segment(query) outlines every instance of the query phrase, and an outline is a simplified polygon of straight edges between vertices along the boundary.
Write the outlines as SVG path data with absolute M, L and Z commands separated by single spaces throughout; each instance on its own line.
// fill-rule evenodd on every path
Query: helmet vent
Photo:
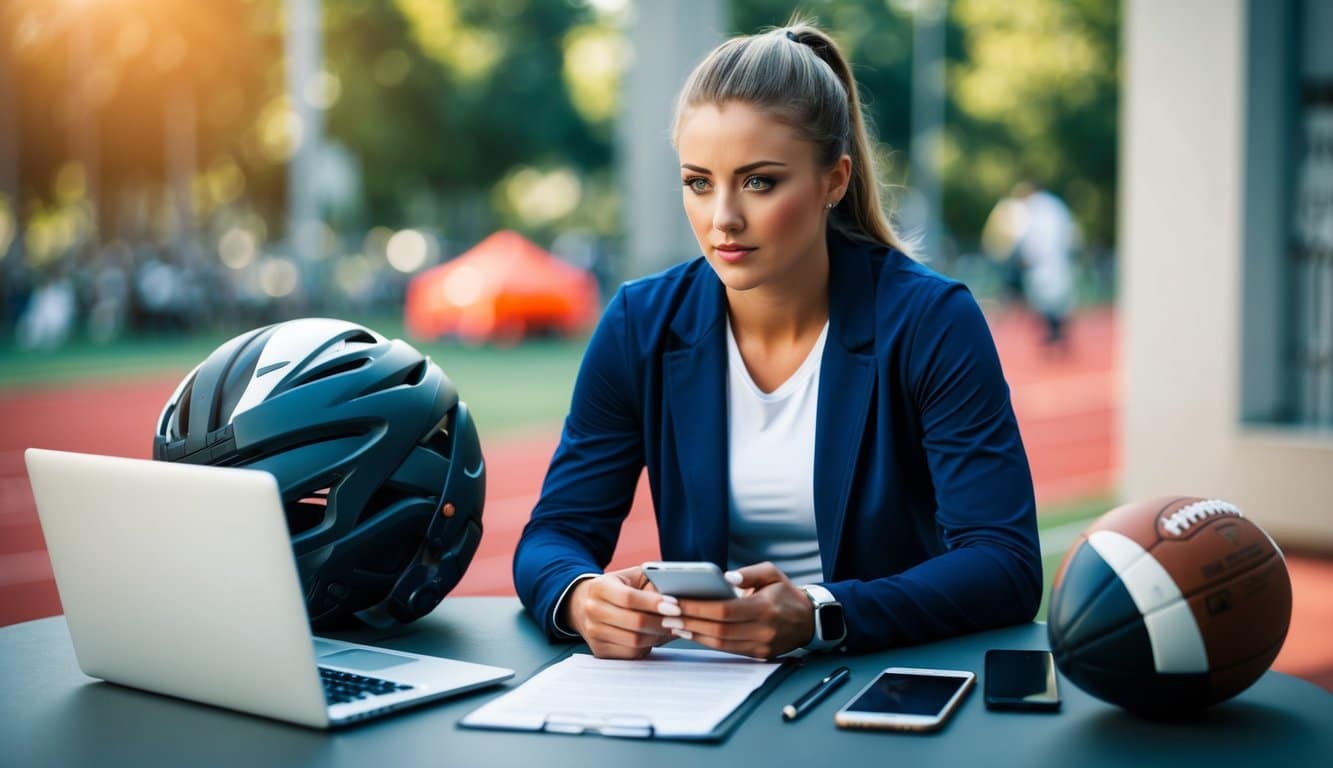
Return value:
M 323 368 L 317 369 L 299 381 L 298 385 L 308 384 L 361 368 L 369 361 L 363 357 L 345 361 Z
M 428 359 L 424 359 L 408 368 L 399 368 L 367 387 L 363 394 L 380 391 L 402 386 L 413 387 L 420 385 L 424 379 L 430 363 Z
M 441 423 L 438 429 L 432 431 L 429 437 L 422 442 L 423 446 L 437 453 L 447 459 L 451 458 L 453 443 L 450 433 L 453 425 L 453 412 Z
M 176 419 L 178 426 L 177 434 L 173 437 L 182 438 L 189 433 L 190 405 L 194 387 L 194 380 L 192 379 L 182 392 L 176 401 L 179 405 L 177 410 Z
M 371 334 L 365 331 L 358 331 L 344 338 L 344 343 L 355 343 L 376 344 L 380 342 Z
M 404 383 L 411 386 L 415 386 L 421 383 L 424 378 L 428 365 L 429 360 L 423 359 L 410 370 L 405 378 Z
M 222 392 L 212 405 L 217 411 L 211 415 L 210 428 L 215 429 L 229 422 L 249 385 L 263 350 L 264 344 L 254 342 L 261 336 L 256 336 L 242 349 L 231 363 L 223 378 Z
M 287 518 L 290 535 L 295 535 L 312 529 L 325 520 L 328 503 L 330 488 L 326 487 L 312 492 L 308 495 L 286 506 Z

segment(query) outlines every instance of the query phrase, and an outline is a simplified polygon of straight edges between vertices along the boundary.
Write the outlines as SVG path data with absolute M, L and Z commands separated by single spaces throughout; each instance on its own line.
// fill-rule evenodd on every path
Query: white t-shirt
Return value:
M 820 366 L 828 330 L 827 322 L 808 355 L 797 371 L 774 391 L 766 394 L 755 384 L 745 366 L 728 319 L 727 334 L 728 347 L 729 481 L 729 569 L 769 560 L 781 569 L 796 585 L 823 581 L 814 514 L 813 468 Z

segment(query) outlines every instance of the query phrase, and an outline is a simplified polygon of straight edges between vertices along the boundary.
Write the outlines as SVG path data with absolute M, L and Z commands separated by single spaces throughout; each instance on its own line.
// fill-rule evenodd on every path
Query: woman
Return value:
M 684 208 L 704 256 L 623 286 L 609 304 L 587 348 L 559 446 L 515 555 L 514 574 L 519 596 L 551 639 L 582 637 L 599 657 L 637 658 L 676 636 L 715 648 L 765 659 L 799 649 L 869 651 L 1032 619 L 1042 586 L 1031 477 L 996 352 L 983 316 L 964 286 L 935 274 L 905 256 L 881 208 L 857 91 L 847 63 L 829 37 L 809 24 L 798 25 L 722 43 L 693 71 L 678 101 L 673 140 L 680 158 Z M 675 600 L 655 593 L 638 567 L 604 574 L 643 466 L 647 466 L 663 559 L 723 563 L 744 596 L 724 601 Z

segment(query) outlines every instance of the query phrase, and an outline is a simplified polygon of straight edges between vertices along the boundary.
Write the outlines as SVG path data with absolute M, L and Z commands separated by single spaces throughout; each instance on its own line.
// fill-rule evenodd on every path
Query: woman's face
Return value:
M 829 170 L 817 166 L 814 144 L 798 136 L 792 128 L 749 105 L 737 102 L 693 106 L 682 118 L 677 137 L 685 211 L 703 254 L 728 289 L 741 292 L 760 287 L 785 291 L 822 289 L 822 283 L 809 280 L 825 270 L 827 203 L 840 201 L 849 178 L 850 162 L 845 156 Z

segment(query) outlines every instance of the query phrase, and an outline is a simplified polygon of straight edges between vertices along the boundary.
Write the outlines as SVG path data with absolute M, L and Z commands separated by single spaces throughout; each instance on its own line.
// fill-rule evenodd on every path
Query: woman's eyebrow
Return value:
M 765 166 L 780 166 L 785 167 L 787 164 L 783 162 L 771 160 L 762 160 L 739 167 L 734 171 L 734 175 L 740 175 Z M 711 171 L 702 167 L 689 164 L 681 164 L 683 169 L 705 174 L 711 174 Z

